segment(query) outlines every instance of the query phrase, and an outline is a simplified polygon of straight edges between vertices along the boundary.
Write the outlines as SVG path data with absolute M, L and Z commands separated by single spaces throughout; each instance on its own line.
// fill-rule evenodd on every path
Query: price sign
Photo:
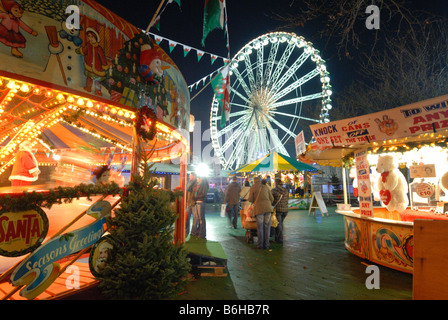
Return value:
M 434 188 L 431 184 L 425 183 L 421 183 L 417 185 L 416 190 L 417 195 L 422 198 L 427 198 L 431 197 L 434 193 Z

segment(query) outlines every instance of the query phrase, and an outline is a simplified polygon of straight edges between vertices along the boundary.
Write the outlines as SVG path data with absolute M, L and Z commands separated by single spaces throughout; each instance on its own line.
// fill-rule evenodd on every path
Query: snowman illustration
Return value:
M 158 84 L 161 79 L 162 79 L 164 71 L 170 67 L 168 66 L 164 66 L 162 57 L 160 53 L 149 45 L 145 44 L 141 46 L 140 61 L 139 71 L 142 76 L 145 80 L 151 84 Z

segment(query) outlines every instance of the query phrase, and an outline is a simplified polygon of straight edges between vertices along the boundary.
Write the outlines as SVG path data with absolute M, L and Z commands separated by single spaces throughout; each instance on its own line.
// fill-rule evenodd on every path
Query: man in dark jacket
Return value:
M 237 182 L 237 178 L 238 177 L 234 176 L 231 183 L 226 187 L 225 194 L 224 203 L 227 203 L 228 210 L 226 210 L 228 215 L 230 225 L 237 229 L 237 222 L 238 210 L 240 197 L 241 185 Z
M 282 183 L 280 179 L 276 179 L 275 184 L 276 182 L 276 187 L 271 190 L 274 200 L 273 204 L 275 208 L 276 212 L 276 216 L 278 221 L 278 225 L 275 229 L 274 238 L 275 243 L 283 243 L 283 223 L 288 213 L 288 209 L 289 193 L 287 189 L 283 187 Z

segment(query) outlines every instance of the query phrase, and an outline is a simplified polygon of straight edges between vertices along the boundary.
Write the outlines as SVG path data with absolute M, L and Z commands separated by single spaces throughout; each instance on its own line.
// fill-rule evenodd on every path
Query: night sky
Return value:
M 335 45 L 319 37 L 315 24 L 310 24 L 291 30 L 284 27 L 285 23 L 274 18 L 275 14 L 280 15 L 293 14 L 297 7 L 290 6 L 301 2 L 297 0 L 227 0 L 227 9 L 231 59 L 245 44 L 255 38 L 269 32 L 278 31 L 293 32 L 313 43 L 314 48 L 319 50 L 322 57 L 326 62 L 327 69 L 330 73 L 333 96 L 336 95 L 356 77 L 356 60 L 345 59 L 339 56 Z M 160 31 L 153 27 L 149 31 L 163 37 L 194 48 L 221 56 L 227 57 L 226 39 L 223 31 L 216 29 L 210 33 L 205 42 L 205 48 L 201 44 L 202 37 L 204 0 L 181 0 L 181 8 L 174 2 L 166 6 L 160 20 Z M 171 57 L 181 71 L 188 85 L 193 84 L 222 66 L 223 62 L 219 59 L 212 64 L 207 54 L 198 62 L 195 50 L 191 51 L 185 58 L 182 50 L 182 46 L 178 45 L 170 54 L 167 40 L 159 44 Z M 125 1 L 109 0 L 98 0 L 96 1 L 141 29 L 146 30 L 161 0 L 129 0 Z M 207 86 L 191 103 L 191 112 L 197 120 L 201 120 L 201 131 L 208 129 L 210 125 L 210 110 L 213 94 L 211 86 Z M 448 6 L 446 0 L 427 0 L 411 2 L 416 7 L 409 10 L 424 9 L 448 16 Z M 190 92 L 192 98 L 204 87 L 199 85 L 197 89 Z M 388 19 L 383 15 L 380 19 Z M 354 56 L 360 53 L 355 51 Z M 363 50 L 369 50 L 368 46 Z
M 339 67 L 338 59 L 333 53 L 327 54 L 320 47 L 318 41 L 314 41 L 315 35 L 312 31 L 300 30 L 286 30 L 280 27 L 284 23 L 273 18 L 274 14 L 283 14 L 291 10 L 289 5 L 294 0 L 278 0 L 274 1 L 254 0 L 226 0 L 227 4 L 230 50 L 230 57 L 234 56 L 242 47 L 253 39 L 266 33 L 274 31 L 294 32 L 305 37 L 305 39 L 313 42 L 315 48 L 321 50 L 321 55 L 327 62 L 327 66 L 331 74 Z M 227 57 L 226 39 L 223 31 L 216 29 L 210 33 L 205 42 L 205 48 L 201 44 L 202 36 L 204 0 L 181 0 L 182 5 L 181 10 L 175 2 L 167 6 L 161 17 L 160 24 L 160 31 L 151 27 L 150 32 L 185 45 L 221 56 Z M 211 64 L 210 58 L 206 55 L 198 62 L 196 52 L 192 51 L 184 58 L 182 47 L 178 45 L 170 55 L 167 41 L 162 41 L 160 45 L 171 57 L 180 69 L 188 85 L 192 84 L 213 72 L 223 65 L 220 59 Z M 156 0 L 147 1 L 133 0 L 122 1 L 98 0 L 97 2 L 116 13 L 139 28 L 146 30 L 160 2 Z M 191 112 L 197 120 L 202 120 L 202 130 L 209 128 L 210 107 L 213 95 L 212 89 L 208 85 L 191 103 Z M 191 97 L 195 96 L 198 91 L 203 87 L 199 84 L 198 89 L 190 92 Z

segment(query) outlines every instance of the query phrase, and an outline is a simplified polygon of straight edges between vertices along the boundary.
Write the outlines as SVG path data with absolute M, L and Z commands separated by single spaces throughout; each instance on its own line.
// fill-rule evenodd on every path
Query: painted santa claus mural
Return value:
M 37 161 L 30 147 L 30 141 L 26 140 L 20 144 L 18 151 L 15 157 L 14 165 L 9 179 L 13 187 L 18 186 L 27 186 L 38 179 L 38 176 L 40 172 Z

